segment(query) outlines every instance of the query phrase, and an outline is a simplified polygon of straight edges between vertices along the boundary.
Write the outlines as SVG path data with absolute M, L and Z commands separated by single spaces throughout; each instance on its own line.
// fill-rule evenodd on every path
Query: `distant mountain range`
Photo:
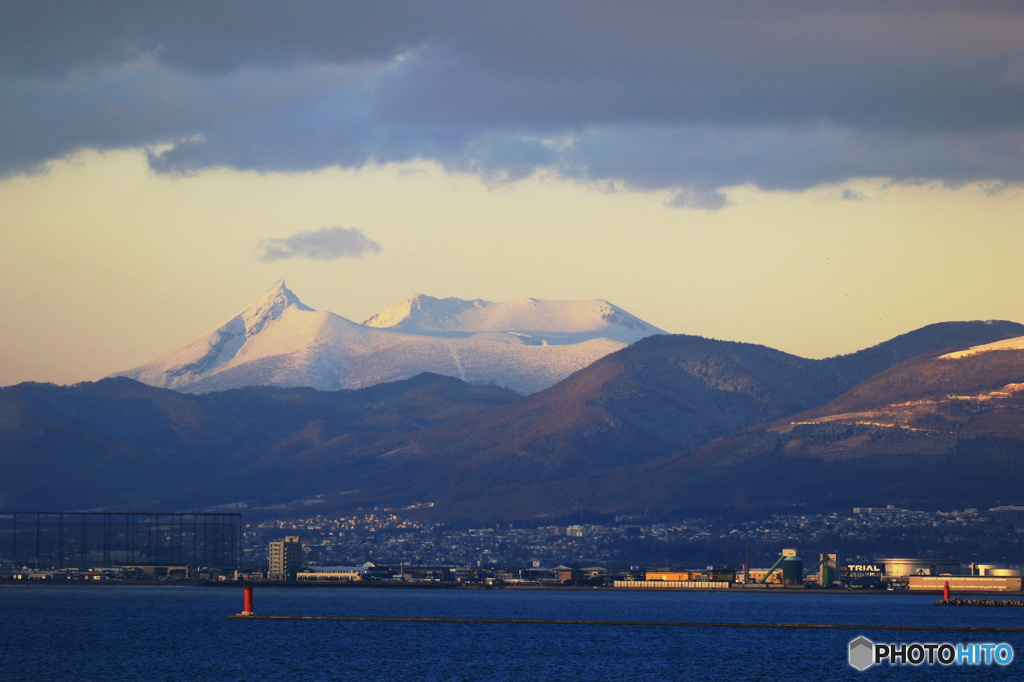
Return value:
M 678 335 L 652 335 L 603 357 L 547 389 L 523 397 L 506 389 L 429 373 L 357 390 L 323 391 L 307 388 L 253 387 L 188 395 L 119 378 L 68 387 L 29 383 L 0 389 L 0 507 L 25 509 L 133 506 L 183 509 L 242 502 L 259 505 L 322 496 L 324 510 L 433 502 L 432 518 L 523 519 L 585 511 L 616 513 L 654 510 L 668 514 L 700 509 L 839 508 L 887 503 L 926 507 L 1024 502 L 1024 326 L 1009 322 L 963 322 L 932 325 L 856 353 L 822 360 L 805 359 L 761 346 Z M 513 319 L 521 306 L 495 307 L 454 300 L 418 307 L 415 298 L 360 325 L 406 326 L 425 338 L 461 338 L 457 329 Z M 281 286 L 279 293 L 231 324 L 263 334 L 259 320 L 308 312 Z
M 707 444 L 693 459 L 703 471 L 674 492 L 696 504 L 792 505 L 797 504 L 838 507 L 893 504 L 913 508 L 938 509 L 1024 504 L 1024 336 L 1009 341 L 982 345 L 960 352 L 932 351 L 916 356 L 874 375 L 831 401 Z M 717 491 L 728 490 L 732 498 L 705 494 L 701 487 L 712 480 Z
M 556 301 L 525 299 L 497 303 L 480 300 L 440 299 L 420 294 L 396 304 L 360 324 L 328 312 L 316 311 L 302 303 L 280 280 L 271 289 L 240 313 L 213 331 L 149 363 L 117 374 L 154 386 L 192 393 L 203 393 L 257 385 L 290 387 L 305 386 L 326 390 L 360 388 L 430 372 L 456 377 L 471 383 L 493 383 L 527 394 L 550 386 L 596 360 L 643 337 L 665 333 L 604 300 Z
M 322 477 L 331 492 L 338 480 L 329 472 L 301 468 L 301 455 L 325 443 L 360 445 L 383 437 L 425 429 L 517 399 L 518 394 L 494 386 L 473 386 L 452 378 L 426 374 L 412 379 L 353 391 L 325 392 L 307 388 L 254 387 L 193 396 L 150 386 L 122 377 L 69 386 L 29 383 L 0 388 L 0 508 L 73 509 L 134 505 L 178 509 L 254 499 L 283 499 L 292 494 L 308 495 L 298 482 Z M 283 477 L 261 477 L 260 472 L 272 468 L 290 472 Z

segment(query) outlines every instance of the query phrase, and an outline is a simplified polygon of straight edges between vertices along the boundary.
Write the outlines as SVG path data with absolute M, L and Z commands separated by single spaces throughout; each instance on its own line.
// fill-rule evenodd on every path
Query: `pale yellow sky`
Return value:
M 1016 187 L 992 194 L 974 184 L 950 190 L 938 184 L 898 185 L 879 179 L 793 192 L 765 192 L 749 186 L 726 190 L 731 205 L 716 211 L 668 208 L 669 192 L 609 191 L 547 175 L 489 188 L 475 176 L 451 174 L 430 163 L 286 174 L 212 170 L 185 177 L 153 174 L 141 150 L 90 152 L 52 164 L 49 173 L 0 180 L 0 386 L 29 380 L 65 383 L 90 380 L 143 363 L 194 338 L 231 317 L 281 277 L 306 304 L 359 321 L 414 293 L 495 300 L 529 297 L 553 299 L 604 298 L 666 331 L 763 344 L 811 358 L 855 351 L 935 321 L 1006 318 L 1023 323 L 1024 191 Z M 259 241 L 332 226 L 356 227 L 383 248 L 362 258 L 259 260 Z M 844 200 L 844 189 L 861 198 Z

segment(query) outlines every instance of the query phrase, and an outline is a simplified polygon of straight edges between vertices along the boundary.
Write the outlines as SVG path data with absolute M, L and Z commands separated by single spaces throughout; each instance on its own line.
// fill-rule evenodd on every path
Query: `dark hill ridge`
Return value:
M 823 402 L 841 391 L 842 380 L 813 360 L 806 360 L 761 346 L 685 336 L 652 336 L 605 357 L 551 388 L 507 406 L 412 436 L 418 450 L 481 466 L 512 455 L 537 461 L 552 475 L 630 466 L 683 449 L 696 447 L 735 430 Z
M 785 504 L 898 505 L 912 507 L 971 507 L 1021 503 L 1024 489 L 1024 350 L 1003 350 L 952 359 L 940 357 L 945 351 L 934 351 L 899 364 L 871 378 L 828 403 L 706 446 L 686 464 L 676 460 L 663 475 L 677 482 L 677 493 L 694 502 L 758 507 Z
M 852 386 L 904 361 L 917 356 L 946 349 L 963 348 L 990 343 L 1010 338 L 1024 336 L 1024 325 L 1009 321 L 991 320 L 987 321 L 949 322 L 932 324 L 896 337 L 872 347 L 850 354 L 826 359 L 825 363 L 848 378 Z
M 434 501 L 435 518 L 526 518 L 581 510 L 624 511 L 722 505 L 764 507 L 829 496 L 867 505 L 866 494 L 910 494 L 916 484 L 879 483 L 878 470 L 921 467 L 920 456 L 967 457 L 978 467 L 963 471 L 960 481 L 977 485 L 990 465 L 1001 472 L 1017 446 L 1009 430 L 984 425 L 980 415 L 960 423 L 960 448 L 952 431 L 927 427 L 938 435 L 898 439 L 890 426 L 864 436 L 856 424 L 806 424 L 784 429 L 796 413 L 805 421 L 834 418 L 837 411 L 944 391 L 950 377 L 965 388 L 976 373 L 984 386 L 1018 376 L 1013 362 L 988 358 L 959 366 L 977 368 L 947 373 L 930 358 L 946 351 L 1024 335 L 1024 326 L 1006 322 L 936 324 L 848 356 L 813 361 L 761 346 L 686 336 L 652 336 L 604 358 L 544 391 L 522 398 L 506 390 L 431 374 L 351 392 L 255 387 L 202 395 L 183 395 L 120 378 L 70 387 L 30 384 L 0 389 L 0 494 L 4 508 L 78 508 L 136 504 L 180 509 L 243 501 L 279 502 L 325 494 L 324 509 Z M 999 399 L 1006 409 L 984 418 L 1003 425 L 1014 422 L 1013 396 Z M 949 420 L 953 410 L 944 403 L 937 414 L 916 414 L 915 420 Z M 893 366 L 895 358 L 929 353 Z M 943 499 L 960 494 L 947 484 Z M 845 455 L 824 458 L 822 448 Z M 875 449 L 855 450 L 866 442 Z
M 999 391 L 1009 384 L 1024 382 L 1024 351 L 1014 350 L 981 353 L 954 359 L 940 357 L 946 352 L 941 350 L 913 358 L 877 374 L 836 399 L 791 419 L 799 421 L 843 413 L 862 412 L 886 405 L 911 401 L 940 401 L 951 395 L 971 396 L 984 392 Z
M 666 503 L 685 504 L 679 493 L 692 480 L 701 480 L 703 502 L 718 499 L 710 474 L 745 460 L 744 446 L 723 458 L 691 453 L 713 440 L 835 398 L 857 379 L 857 370 L 838 371 L 839 359 L 810 361 L 761 346 L 685 336 L 652 336 L 602 359 L 551 388 L 518 401 L 434 428 L 358 447 L 349 439 L 324 444 L 301 457 L 313 470 L 330 463 L 351 489 L 360 489 L 352 501 L 402 503 L 426 500 L 475 518 L 561 513 L 576 509 L 633 510 Z M 935 338 L 926 333 L 911 335 L 889 348 L 935 347 L 952 336 L 973 343 L 970 330 L 987 341 L 996 325 L 981 322 L 934 326 Z M 1017 333 L 1012 324 L 1004 333 Z
M 209 409 L 188 397 L 169 390 L 153 388 L 131 380 L 118 378 L 68 386 L 28 383 L 0 389 L 0 494 L 5 508 L 32 508 L 69 509 L 114 506 L 158 499 L 189 484 L 199 470 L 205 475 L 239 465 L 232 454 L 259 440 L 241 421 Z
M 406 380 L 381 384 L 357 390 L 321 391 L 310 388 L 283 388 L 268 386 L 250 387 L 190 396 L 197 402 L 243 420 L 250 427 L 273 437 L 283 437 L 304 427 L 311 422 L 322 421 L 350 431 L 371 432 L 402 432 L 432 427 L 485 407 L 506 404 L 520 398 L 519 394 L 503 388 L 486 385 L 474 386 L 451 377 L 430 373 L 424 373 Z
M 545 487 L 543 508 L 571 503 L 557 500 L 581 476 L 599 472 L 616 472 L 625 477 L 633 466 L 695 448 L 736 430 L 817 404 L 841 392 L 845 380 L 822 364 L 761 346 L 685 336 L 653 336 L 603 358 L 543 392 L 432 428 L 369 439 L 350 433 L 324 441 L 310 442 L 308 449 L 281 457 L 265 457 L 247 471 L 230 475 L 234 481 L 303 479 L 303 486 L 331 480 L 336 489 L 361 492 L 347 495 L 353 503 L 376 504 L 386 499 L 393 504 L 429 500 L 443 506 L 471 507 L 477 512 L 493 516 L 512 506 L 532 515 L 524 501 L 532 498 L 528 488 Z
M 139 504 L 178 508 L 216 504 L 249 498 L 250 491 L 231 484 L 229 473 L 242 472 L 274 453 L 305 450 L 319 442 L 345 433 L 405 433 L 517 399 L 518 395 L 503 388 L 469 385 L 446 376 L 422 375 L 411 379 L 359 390 L 324 392 L 307 389 L 255 388 L 197 396 L 156 388 L 122 377 L 69 386 L 27 383 L 0 389 L 0 507 L 34 509 L 70 509 Z M 202 482 L 224 478 L 229 483 L 200 500 L 183 494 Z M 287 480 L 270 481 L 270 488 Z

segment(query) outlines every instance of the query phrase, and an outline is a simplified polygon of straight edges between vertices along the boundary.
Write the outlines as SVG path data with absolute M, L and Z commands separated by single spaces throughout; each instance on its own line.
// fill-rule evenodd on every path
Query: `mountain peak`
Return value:
M 600 358 L 658 330 L 603 301 L 556 301 L 527 298 L 496 303 L 480 299 L 438 298 L 422 294 L 410 296 L 360 325 L 329 312 L 318 312 L 306 307 L 280 279 L 265 293 L 217 329 L 153 361 L 119 374 L 155 385 L 194 393 L 253 385 L 310 386 L 324 390 L 359 387 L 406 378 L 427 370 L 473 382 L 494 382 L 522 392 L 536 392 Z
M 481 332 L 517 332 L 551 334 L 600 334 L 628 344 L 645 335 L 664 333 L 604 300 L 565 301 L 525 298 L 501 302 L 493 302 L 480 299 L 438 298 L 422 294 L 417 294 L 393 305 L 363 322 L 366 326 L 421 333 L 442 332 L 476 333 Z
M 489 302 L 480 300 L 468 301 L 457 298 L 449 298 L 439 299 L 435 297 L 419 293 L 390 306 L 382 312 L 374 315 L 362 323 L 367 326 L 381 328 L 390 328 L 438 331 L 448 331 L 459 327 L 458 316 L 468 310 L 488 306 Z
M 240 317 L 244 323 L 246 336 L 252 336 L 258 333 L 269 323 L 279 318 L 286 309 L 294 305 L 300 310 L 309 311 L 314 310 L 301 302 L 298 298 L 286 285 L 284 279 L 278 279 L 268 291 L 254 301 L 241 313 Z

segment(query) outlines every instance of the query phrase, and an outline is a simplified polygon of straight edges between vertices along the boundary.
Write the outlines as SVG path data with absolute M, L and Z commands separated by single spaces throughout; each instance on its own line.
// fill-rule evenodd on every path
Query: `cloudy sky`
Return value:
M 0 13 L 0 386 L 27 380 L 75 383 L 134 366 L 193 339 L 236 313 L 281 277 L 308 305 L 360 321 L 412 293 L 469 298 L 607 299 L 665 330 L 764 344 L 812 358 L 850 352 L 935 321 L 997 318 L 1024 321 L 1024 5 L 1017 0 L 709 1 L 333 1 L 63 2 L 4 0 Z

